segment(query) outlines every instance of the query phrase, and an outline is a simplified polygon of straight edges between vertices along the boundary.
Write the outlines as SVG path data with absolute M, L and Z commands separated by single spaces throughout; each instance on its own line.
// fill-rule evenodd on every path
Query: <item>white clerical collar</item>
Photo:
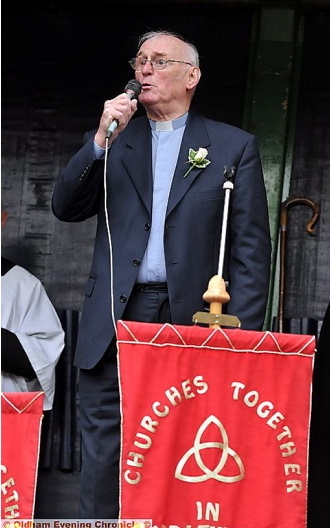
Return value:
M 175 130 L 182 127 L 186 124 L 188 113 L 187 113 L 182 116 L 178 118 L 171 121 L 154 121 L 150 119 L 149 120 L 151 128 L 156 131 L 170 131 Z

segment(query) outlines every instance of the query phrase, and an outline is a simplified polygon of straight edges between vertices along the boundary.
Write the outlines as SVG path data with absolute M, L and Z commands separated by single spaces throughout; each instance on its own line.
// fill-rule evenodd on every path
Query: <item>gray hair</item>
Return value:
M 153 30 L 155 31 L 150 31 L 144 34 L 139 38 L 138 45 L 138 51 L 144 42 L 154 37 L 161 35 L 165 35 L 173 37 L 178 39 L 187 44 L 190 50 L 191 54 L 191 60 L 195 66 L 199 66 L 199 54 L 196 47 L 188 41 L 181 35 L 175 32 L 170 31 L 166 30 Z

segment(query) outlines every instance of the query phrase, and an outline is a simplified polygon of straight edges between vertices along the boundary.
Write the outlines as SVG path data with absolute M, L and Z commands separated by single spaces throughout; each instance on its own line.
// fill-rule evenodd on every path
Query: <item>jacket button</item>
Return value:
M 149 223 L 146 223 L 144 227 L 145 230 L 148 231 L 149 231 L 151 226 L 150 225 Z
M 140 264 L 141 263 L 139 259 L 134 259 L 133 261 L 133 265 L 136 267 L 138 267 Z
M 127 297 L 125 295 L 121 295 L 120 298 L 120 302 L 122 303 L 126 303 L 127 301 Z

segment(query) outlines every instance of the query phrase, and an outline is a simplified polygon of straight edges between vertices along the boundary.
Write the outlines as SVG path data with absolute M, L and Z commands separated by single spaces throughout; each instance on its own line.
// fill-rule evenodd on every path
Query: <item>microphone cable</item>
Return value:
M 118 339 L 114 304 L 114 288 L 113 286 L 114 282 L 113 277 L 114 273 L 113 266 L 113 250 L 107 203 L 107 167 L 108 153 L 110 149 L 109 140 L 112 133 L 116 130 L 118 123 L 114 120 L 110 125 L 106 134 L 105 141 L 106 141 L 105 148 L 104 166 L 103 175 L 104 201 L 104 210 L 107 234 L 109 249 L 109 258 L 110 280 L 110 304 L 111 318 L 114 328 L 116 340 Z M 138 98 L 142 89 L 141 83 L 135 79 L 131 79 L 125 87 L 125 92 L 130 99 Z
M 108 156 L 109 147 L 109 139 L 110 138 L 106 137 L 105 153 L 104 162 L 103 178 L 104 196 L 104 210 L 106 226 L 108 242 L 109 250 L 109 258 L 110 280 L 110 306 L 111 318 L 114 328 L 116 341 L 118 337 L 117 334 L 117 330 L 115 317 L 114 302 L 113 277 L 113 251 L 111 233 L 107 204 L 107 185 L 106 172 Z

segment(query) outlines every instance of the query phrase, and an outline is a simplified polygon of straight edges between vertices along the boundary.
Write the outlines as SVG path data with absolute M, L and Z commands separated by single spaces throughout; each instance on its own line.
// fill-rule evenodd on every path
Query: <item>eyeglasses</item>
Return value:
M 168 64 L 169 62 L 187 64 L 191 66 L 192 66 L 192 64 L 188 62 L 171 59 L 156 59 L 154 60 L 142 58 L 134 58 L 129 61 L 129 63 L 133 69 L 133 70 L 137 71 L 141 71 L 143 67 L 148 63 L 146 62 L 150 62 L 151 66 L 156 70 L 161 70 L 165 68 Z

